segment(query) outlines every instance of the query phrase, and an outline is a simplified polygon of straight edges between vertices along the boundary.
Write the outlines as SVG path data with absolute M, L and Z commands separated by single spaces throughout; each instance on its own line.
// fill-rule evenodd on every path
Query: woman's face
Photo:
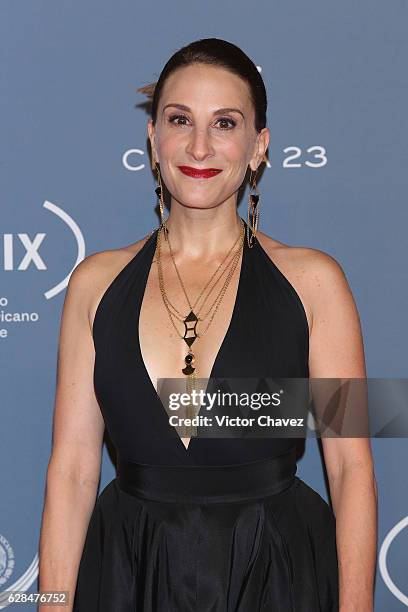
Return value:
M 234 196 L 244 180 L 248 164 L 256 171 L 269 144 L 269 130 L 265 127 L 260 134 L 254 128 L 255 112 L 251 101 L 249 87 L 243 79 L 227 70 L 218 67 L 201 64 L 193 64 L 177 70 L 168 77 L 162 90 L 158 107 L 156 126 L 149 119 L 148 130 L 154 160 L 160 164 L 160 174 L 172 197 L 183 205 L 201 208 L 211 208 Z M 191 176 L 181 171 L 180 166 L 185 166 L 195 169 L 217 169 L 222 171 L 207 178 Z

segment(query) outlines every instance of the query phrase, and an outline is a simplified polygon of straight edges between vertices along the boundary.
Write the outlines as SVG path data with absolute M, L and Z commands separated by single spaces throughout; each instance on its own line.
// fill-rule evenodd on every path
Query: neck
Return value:
M 208 209 L 187 208 L 173 202 L 167 221 L 172 250 L 181 255 L 186 255 L 194 259 L 208 259 L 226 252 L 232 245 L 239 235 L 242 229 L 242 222 L 237 212 L 235 204 L 227 209 L 220 210 L 221 206 Z

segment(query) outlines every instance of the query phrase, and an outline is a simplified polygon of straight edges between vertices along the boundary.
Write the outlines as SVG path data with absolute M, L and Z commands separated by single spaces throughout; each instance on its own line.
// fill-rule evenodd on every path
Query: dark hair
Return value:
M 255 64 L 239 47 L 232 43 L 218 38 L 208 38 L 195 41 L 180 49 L 168 60 L 161 72 L 157 83 L 140 88 L 136 91 L 144 93 L 152 98 L 151 116 L 154 124 L 156 122 L 159 99 L 166 79 L 179 68 L 196 63 L 218 66 L 224 68 L 237 75 L 247 82 L 255 112 L 255 128 L 258 133 L 266 126 L 267 97 L 264 82 Z

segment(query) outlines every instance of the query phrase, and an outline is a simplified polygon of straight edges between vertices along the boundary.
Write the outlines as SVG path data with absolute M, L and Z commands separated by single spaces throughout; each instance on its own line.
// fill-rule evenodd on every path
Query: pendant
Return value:
M 194 312 L 190 311 L 189 315 L 184 319 L 185 332 L 183 337 L 185 341 L 188 344 L 189 348 L 198 336 L 196 331 L 196 327 L 198 319 Z
M 185 332 L 183 338 L 188 346 L 189 350 L 185 358 L 186 367 L 182 369 L 183 374 L 190 376 L 194 373 L 195 369 L 192 365 L 195 360 L 194 354 L 190 348 L 193 343 L 198 336 L 196 329 L 198 319 L 194 312 L 190 311 L 188 315 L 184 320 Z
M 192 365 L 195 361 L 195 357 L 192 351 L 190 349 L 189 351 L 185 358 L 186 367 L 182 369 L 183 374 L 190 376 L 194 373 L 195 369 Z

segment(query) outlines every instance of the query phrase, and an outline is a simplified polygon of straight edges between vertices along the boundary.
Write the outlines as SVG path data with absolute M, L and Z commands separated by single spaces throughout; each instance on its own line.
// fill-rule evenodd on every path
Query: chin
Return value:
M 217 203 L 221 201 L 219 198 L 209 197 L 209 195 L 204 192 L 198 194 L 191 190 L 190 192 L 182 193 L 174 196 L 174 199 L 184 206 L 191 208 L 195 208 L 208 209 L 213 207 L 217 205 Z
M 207 198 L 205 202 L 204 202 L 200 200 L 191 200 L 191 199 L 187 201 L 181 199 L 181 204 L 187 208 L 196 209 L 200 209 L 204 210 L 206 209 L 210 209 L 217 205 L 217 203 L 209 202 Z

